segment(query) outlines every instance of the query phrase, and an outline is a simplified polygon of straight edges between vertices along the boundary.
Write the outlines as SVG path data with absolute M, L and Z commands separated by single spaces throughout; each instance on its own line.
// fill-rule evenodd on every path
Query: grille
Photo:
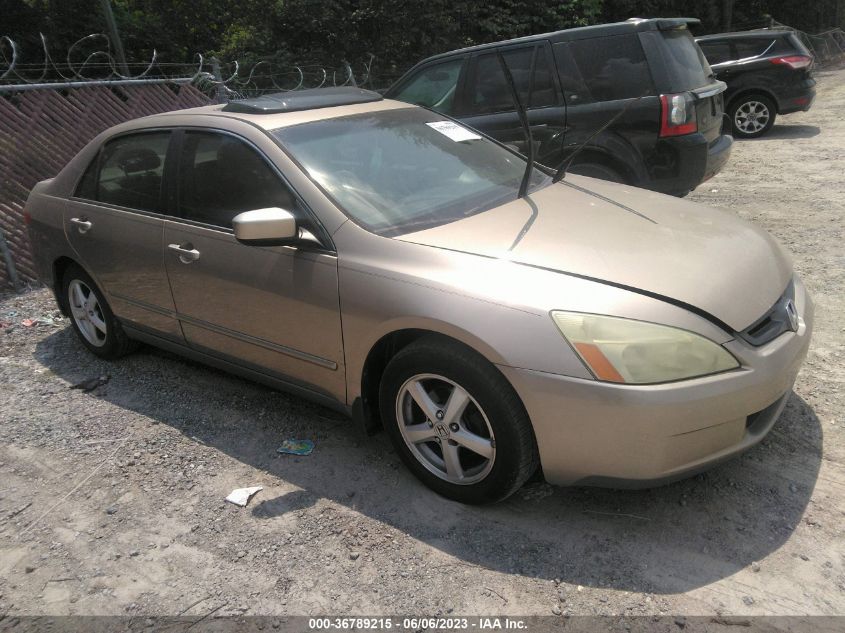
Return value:
M 786 332 L 794 331 L 793 323 L 790 317 L 790 309 L 794 314 L 794 286 L 791 280 L 786 290 L 770 310 L 750 326 L 737 334 L 745 341 L 755 346 L 762 346 Z

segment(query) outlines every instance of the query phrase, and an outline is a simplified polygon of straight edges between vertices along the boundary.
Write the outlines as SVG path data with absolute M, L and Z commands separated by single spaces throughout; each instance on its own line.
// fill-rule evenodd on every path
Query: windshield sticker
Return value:
M 481 139 L 481 136 L 460 125 L 450 121 L 440 121 L 436 122 L 429 122 L 427 125 L 456 142 Z

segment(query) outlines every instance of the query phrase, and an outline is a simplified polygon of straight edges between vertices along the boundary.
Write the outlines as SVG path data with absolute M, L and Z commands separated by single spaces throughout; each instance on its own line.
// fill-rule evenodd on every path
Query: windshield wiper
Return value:
M 496 54 L 506 80 L 509 86 L 526 139 L 527 145 L 527 162 L 525 171 L 519 187 L 518 198 L 525 198 L 534 165 L 534 146 L 525 106 L 521 102 L 515 82 L 501 51 L 497 49 Z M 527 105 L 530 107 L 534 81 L 534 72 L 538 47 L 534 46 L 529 71 L 529 80 Z
M 618 112 L 604 124 L 596 130 L 571 153 L 562 163 L 557 170 L 552 180 L 553 184 L 559 182 L 565 175 L 572 163 L 575 157 L 596 137 L 605 130 L 624 114 L 631 106 L 639 101 L 650 93 L 652 89 L 648 89 L 632 100 L 631 100 Z

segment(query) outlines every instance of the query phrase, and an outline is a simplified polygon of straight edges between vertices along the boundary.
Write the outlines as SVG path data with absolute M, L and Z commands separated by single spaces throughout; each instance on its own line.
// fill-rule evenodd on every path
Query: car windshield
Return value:
M 375 233 L 392 236 L 448 223 L 516 199 L 526 164 L 524 159 L 494 142 L 433 112 L 419 108 L 401 108 L 306 123 L 279 129 L 272 132 L 307 172 L 353 220 Z M 530 188 L 546 185 L 551 179 L 547 173 L 538 168 L 533 171 Z

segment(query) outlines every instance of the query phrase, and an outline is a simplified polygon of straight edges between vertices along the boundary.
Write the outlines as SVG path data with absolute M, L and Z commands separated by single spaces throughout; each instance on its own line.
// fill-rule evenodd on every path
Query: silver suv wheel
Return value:
M 771 114 L 768 106 L 760 101 L 752 100 L 744 103 L 736 110 L 734 117 L 735 126 L 743 133 L 751 135 L 761 132 L 768 124 Z

